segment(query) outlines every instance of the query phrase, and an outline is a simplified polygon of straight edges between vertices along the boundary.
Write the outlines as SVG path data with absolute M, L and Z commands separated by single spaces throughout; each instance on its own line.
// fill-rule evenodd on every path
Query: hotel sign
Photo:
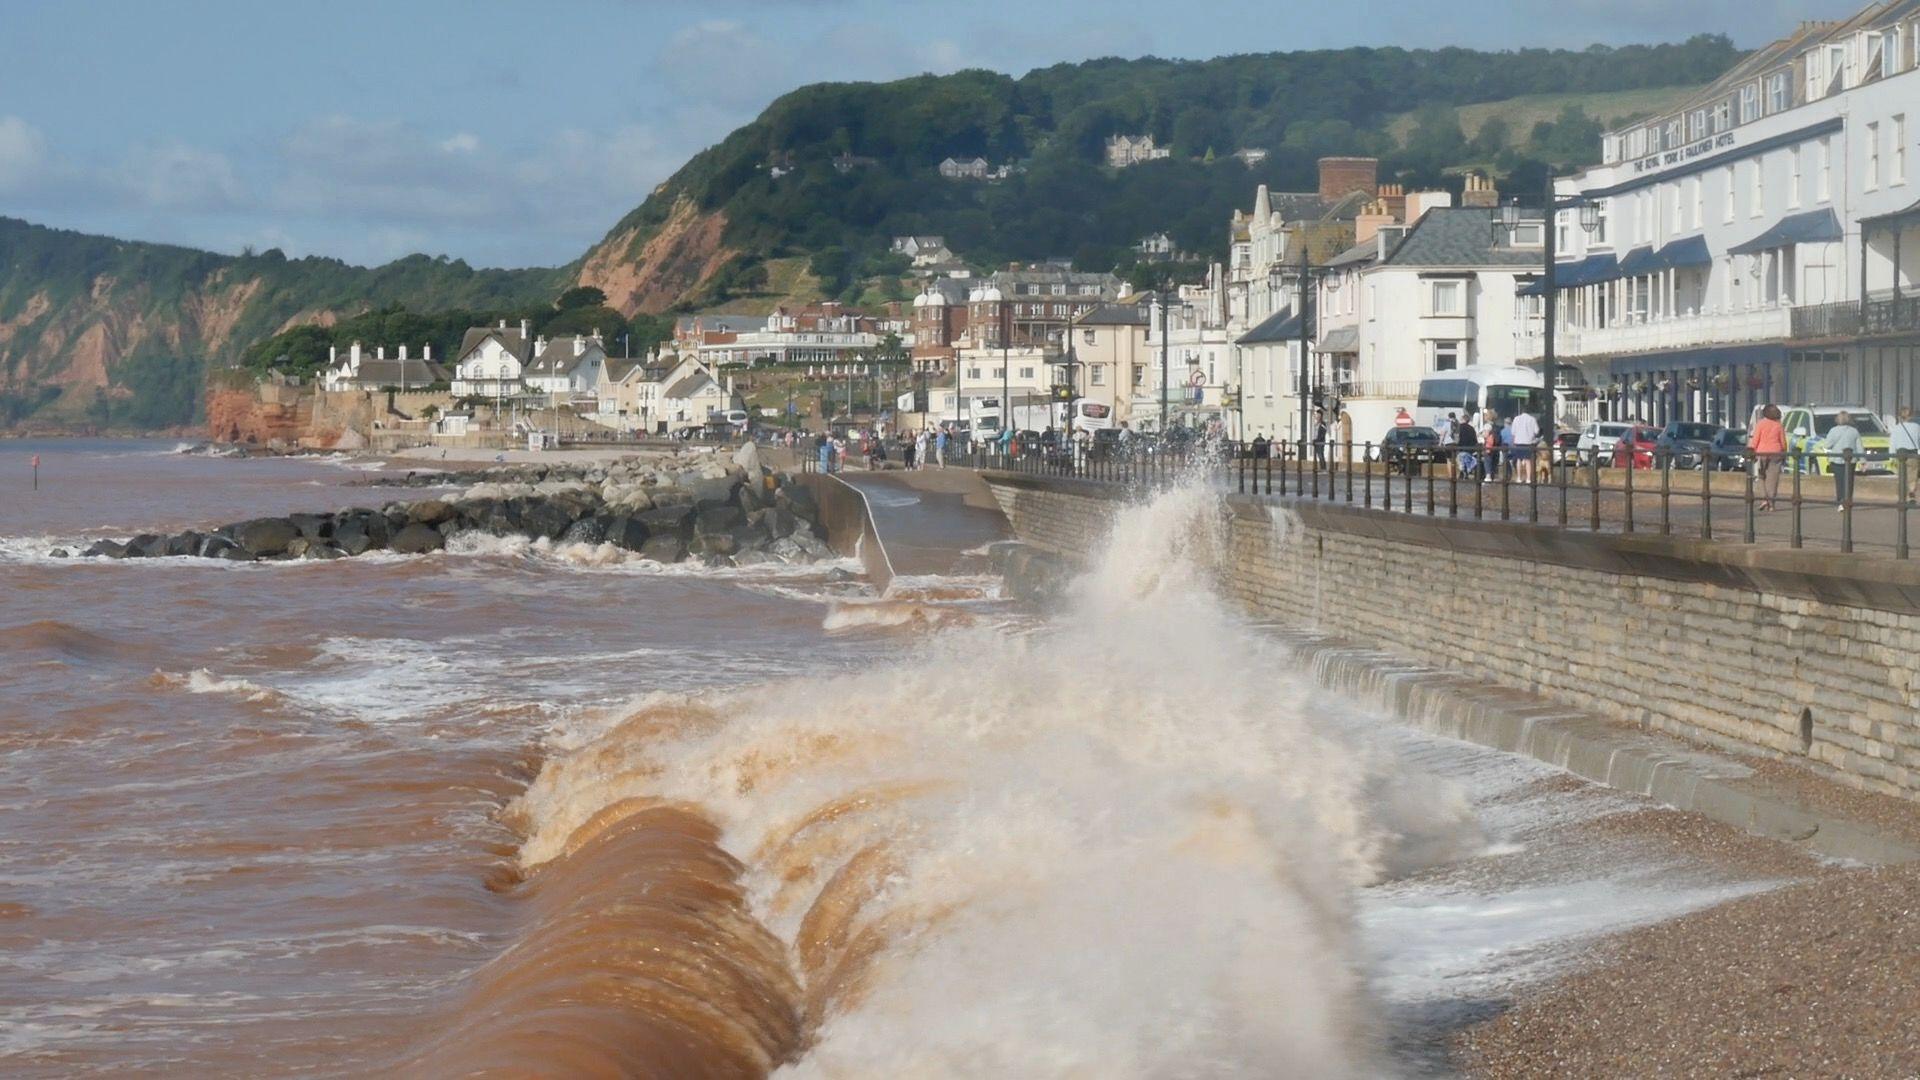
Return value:
M 1728 132 L 1683 147 L 1635 160 L 1632 164 L 1635 174 L 1643 174 L 1662 170 L 1690 162 L 1705 155 L 1733 147 L 1736 143 L 1736 133 Z

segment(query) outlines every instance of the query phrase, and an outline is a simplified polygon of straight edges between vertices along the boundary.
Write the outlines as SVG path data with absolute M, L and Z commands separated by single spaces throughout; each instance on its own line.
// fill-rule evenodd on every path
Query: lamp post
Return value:
M 1010 351 L 1011 319 L 1008 305 L 1003 301 L 1000 307 L 1001 319 L 1003 390 L 1000 406 L 1000 419 L 998 435 L 1005 436 L 1011 422 L 1010 375 Z
M 1550 169 L 1544 182 L 1542 227 L 1543 237 L 1543 273 L 1541 283 L 1543 301 L 1542 370 L 1548 403 L 1541 424 L 1541 439 L 1546 448 L 1548 466 L 1552 467 L 1557 420 L 1557 397 L 1558 367 L 1556 355 L 1557 285 L 1556 279 L 1558 214 L 1577 209 L 1581 227 L 1589 236 L 1597 230 L 1599 223 L 1599 203 L 1585 196 L 1558 198 L 1555 189 L 1555 177 Z M 1499 234 L 1515 235 L 1522 224 L 1520 205 L 1514 199 L 1501 204 L 1499 219 L 1492 224 L 1497 238 Z
M 1313 331 L 1311 304 L 1313 282 L 1328 278 L 1330 290 L 1337 291 L 1340 283 L 1330 267 L 1316 267 L 1311 264 L 1305 235 L 1296 235 L 1300 245 L 1300 258 L 1293 270 L 1297 276 L 1299 328 L 1298 333 L 1299 359 L 1299 380 L 1298 387 L 1302 444 L 1312 440 L 1310 404 L 1312 392 L 1309 359 Z M 1286 270 L 1283 264 L 1276 263 L 1269 271 L 1269 279 L 1276 299 L 1282 287 Z

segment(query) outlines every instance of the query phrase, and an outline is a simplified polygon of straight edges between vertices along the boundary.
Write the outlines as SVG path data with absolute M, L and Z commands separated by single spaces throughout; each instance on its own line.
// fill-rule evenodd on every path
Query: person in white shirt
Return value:
M 1540 427 L 1538 422 L 1529 412 L 1521 411 L 1514 417 L 1511 426 L 1511 442 L 1516 474 L 1521 483 L 1530 484 L 1535 481 L 1534 457 L 1540 436 Z
M 1899 469 L 1899 459 L 1904 456 L 1908 462 L 1906 467 L 1910 485 L 1908 499 L 1920 496 L 1920 461 L 1915 460 L 1915 456 L 1920 454 L 1920 420 L 1916 420 L 1911 405 L 1899 409 L 1898 422 L 1890 433 L 1890 448 L 1896 457 L 1895 468 Z

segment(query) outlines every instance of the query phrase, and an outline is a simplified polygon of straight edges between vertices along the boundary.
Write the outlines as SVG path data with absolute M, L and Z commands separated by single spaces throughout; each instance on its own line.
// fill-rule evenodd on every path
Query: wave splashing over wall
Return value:
M 780 1064 L 793 1076 L 955 1076 L 1374 1075 L 1382 1066 L 1352 919 L 1354 889 L 1480 849 L 1484 841 L 1461 793 L 1406 769 L 1296 675 L 1290 658 L 1231 618 L 1207 586 L 1200 549 L 1218 542 L 1217 500 L 1180 490 L 1129 512 L 1057 621 L 1023 634 L 973 627 L 883 645 L 897 660 L 852 677 L 784 682 L 696 698 L 661 697 L 548 766 L 510 812 L 526 835 L 519 861 L 543 907 L 578 879 L 611 880 L 615 869 L 582 870 L 653 827 L 698 832 L 688 821 L 713 822 L 719 847 L 740 860 L 740 907 L 723 902 L 704 939 L 753 976 L 719 986 L 680 980 L 674 997 L 611 994 L 562 1009 L 581 985 L 670 984 L 681 922 L 605 917 L 569 904 L 566 929 L 539 928 L 550 957 L 505 955 L 482 976 L 512 985 L 515 963 L 538 964 L 546 989 L 495 1015 L 504 1046 L 522 1023 L 584 1041 L 568 1025 L 630 1024 L 657 1037 L 663 1015 L 681 1038 L 712 1037 L 736 1072 Z M 733 887 L 702 858 L 716 896 Z M 767 941 L 779 942 L 781 970 L 769 969 Z M 623 912 L 639 901 L 614 895 L 601 902 Z

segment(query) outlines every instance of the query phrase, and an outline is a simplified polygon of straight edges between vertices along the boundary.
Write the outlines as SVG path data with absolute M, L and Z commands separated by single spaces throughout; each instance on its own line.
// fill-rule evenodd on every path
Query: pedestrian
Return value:
M 911 438 L 903 438 L 902 456 L 904 469 L 908 471 L 914 470 L 916 466 L 916 441 Z
M 1440 445 L 1449 446 L 1454 443 L 1454 429 L 1458 421 L 1457 412 L 1448 412 L 1446 416 L 1438 421 L 1435 426 Z
M 1898 413 L 1898 421 L 1890 433 L 1890 449 L 1896 456 L 1896 461 L 1904 461 L 1906 472 L 1910 485 L 1904 497 L 1911 499 L 1920 493 L 1920 469 L 1916 469 L 1915 456 L 1920 454 L 1920 420 L 1915 420 L 1915 410 L 1910 406 L 1903 406 Z
M 1461 421 L 1454 428 L 1454 445 L 1459 449 L 1455 462 L 1455 473 L 1458 478 L 1472 480 L 1478 465 L 1475 452 L 1478 447 L 1477 437 L 1471 421 Z
M 1339 422 L 1341 451 L 1343 461 L 1350 464 L 1353 459 L 1353 420 L 1349 411 L 1342 407 L 1338 413 Z
M 1521 483 L 1534 484 L 1536 476 L 1534 459 L 1541 432 L 1539 421 L 1526 411 L 1521 411 L 1514 418 L 1510 429 L 1514 464 Z
M 824 473 L 832 473 L 832 447 L 830 438 L 827 434 L 823 433 L 817 437 L 816 446 L 816 454 L 820 471 Z
M 1748 439 L 1748 448 L 1753 456 L 1753 467 L 1762 491 L 1763 500 L 1758 508 L 1761 512 L 1774 511 L 1780 485 L 1786 449 L 1786 439 L 1779 408 L 1769 403 L 1764 408 Z
M 1834 426 L 1828 432 L 1825 438 L 1825 452 L 1828 456 L 1828 470 L 1834 481 L 1836 509 L 1844 511 L 1851 498 L 1856 462 L 1865 449 L 1858 429 L 1853 426 L 1850 413 L 1843 411 L 1837 414 Z
M 1323 411 L 1316 410 L 1313 432 L 1313 449 L 1316 471 L 1324 470 L 1327 465 L 1327 443 L 1329 436 L 1329 428 Z
M 930 450 L 929 442 L 930 434 L 928 430 L 924 428 L 917 433 L 915 441 L 915 469 L 924 470 L 927 466 Z
M 1483 482 L 1491 482 L 1497 479 L 1500 463 L 1499 449 L 1501 440 L 1501 433 L 1497 417 L 1484 416 L 1484 430 L 1482 434 L 1482 456 L 1480 464 Z
M 949 431 L 943 426 L 938 433 L 935 442 L 935 458 L 939 468 L 944 469 L 946 465 L 946 457 L 949 441 Z

